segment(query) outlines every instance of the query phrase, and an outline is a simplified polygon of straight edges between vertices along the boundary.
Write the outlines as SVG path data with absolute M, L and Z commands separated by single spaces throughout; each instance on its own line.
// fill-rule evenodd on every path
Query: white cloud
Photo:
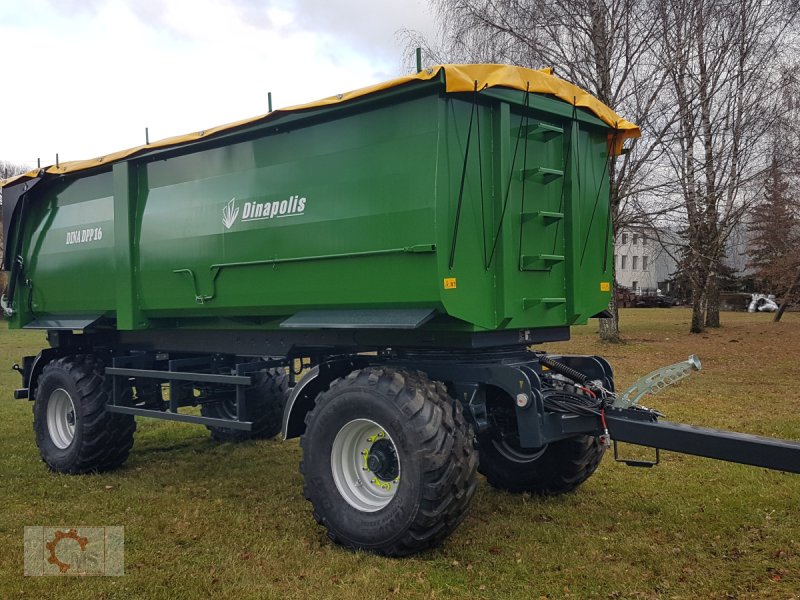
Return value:
M 402 27 L 425 28 L 424 0 L 385 0 L 378 5 L 361 1 L 275 0 L 271 2 L 251 0 L 52 0 L 6 0 L 0 7 L 0 54 L 13 58 L 1 104 L 0 159 L 51 164 L 57 151 L 61 160 L 88 158 L 142 143 L 145 125 L 150 128 L 150 140 L 200 129 L 267 112 L 267 91 L 273 91 L 275 108 L 304 102 L 367 85 L 400 73 L 402 47 L 393 34 Z

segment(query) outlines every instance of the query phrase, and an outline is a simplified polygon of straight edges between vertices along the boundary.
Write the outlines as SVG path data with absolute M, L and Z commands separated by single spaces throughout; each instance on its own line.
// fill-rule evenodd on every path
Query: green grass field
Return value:
M 496 492 L 482 480 L 467 519 L 440 549 L 410 559 L 396 560 L 348 552 L 333 546 L 313 520 L 302 496 L 298 442 L 267 441 L 235 445 L 213 443 L 203 427 L 140 419 L 133 453 L 123 469 L 111 474 L 69 477 L 48 473 L 33 442 L 31 403 L 10 399 L 20 377 L 7 367 L 44 345 L 43 333 L 8 332 L 3 324 L 0 334 L 0 598 L 110 599 L 115 598 L 421 598 L 800 598 L 800 476 L 668 453 L 659 467 L 649 470 L 627 468 L 606 457 L 597 473 L 574 494 L 547 499 Z M 574 329 L 572 342 L 548 346 L 553 352 L 594 353 L 606 356 L 615 368 L 620 389 L 651 369 L 698 354 L 706 370 L 673 389 L 645 402 L 674 420 L 800 440 L 800 391 L 796 377 L 800 356 L 800 314 L 787 314 L 782 323 L 772 324 L 770 314 L 723 314 L 723 329 L 690 337 L 686 309 L 623 311 L 624 345 L 606 346 L 596 341 L 596 324 Z M 23 528 L 27 525 L 121 525 L 125 527 L 125 577 L 23 577 Z

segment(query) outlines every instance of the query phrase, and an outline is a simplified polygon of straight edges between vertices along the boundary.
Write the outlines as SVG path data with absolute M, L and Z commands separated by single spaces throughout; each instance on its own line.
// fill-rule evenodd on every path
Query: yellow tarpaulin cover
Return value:
M 617 115 L 614 111 L 586 91 L 551 74 L 551 69 L 534 70 L 515 66 L 488 64 L 468 64 L 464 65 L 441 65 L 426 69 L 418 73 L 397 78 L 381 83 L 309 103 L 276 110 L 270 113 L 201 131 L 169 138 L 124 150 L 94 159 L 66 162 L 32 171 L 0 182 L 4 186 L 44 174 L 59 175 L 89 169 L 116 162 L 146 151 L 176 146 L 211 137 L 217 134 L 262 121 L 284 113 L 302 111 L 341 103 L 413 82 L 434 79 L 444 70 L 447 92 L 473 92 L 477 83 L 477 89 L 500 87 L 554 96 L 572 105 L 588 109 L 614 130 L 609 135 L 610 150 L 615 154 L 619 154 L 625 139 L 640 137 L 640 131 L 638 127 Z

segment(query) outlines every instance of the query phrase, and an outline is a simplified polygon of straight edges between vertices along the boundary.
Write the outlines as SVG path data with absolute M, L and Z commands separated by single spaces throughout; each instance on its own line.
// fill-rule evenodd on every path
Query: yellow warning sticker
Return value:
M 603 292 L 609 292 L 610 290 L 610 282 L 600 282 L 600 291 Z
M 457 283 L 456 278 L 444 278 L 444 289 L 456 289 L 457 285 Z

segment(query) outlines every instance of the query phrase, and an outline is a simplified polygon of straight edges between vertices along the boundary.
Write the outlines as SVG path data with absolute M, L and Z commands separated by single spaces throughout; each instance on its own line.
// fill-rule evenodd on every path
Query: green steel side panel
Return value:
M 603 172 L 607 155 L 606 128 L 569 111 L 553 114 L 540 99 L 524 108 L 524 94 L 504 95 L 502 102 L 481 103 L 474 118 L 453 268 L 449 267 L 448 252 L 439 252 L 439 267 L 455 283 L 441 293 L 448 314 L 487 329 L 556 326 L 582 322 L 607 306 L 611 294 L 601 291 L 601 282 L 610 280 L 602 271 L 600 257 L 608 239 L 608 181 Z M 442 217 L 437 238 L 451 241 L 457 213 L 461 171 L 466 153 L 472 98 L 450 98 L 445 128 L 447 139 L 439 162 L 447 167 L 447 175 L 439 178 L 440 203 L 450 208 Z M 483 195 L 481 199 L 481 174 L 478 153 L 482 156 Z M 576 256 L 580 264 L 573 266 Z
M 437 256 L 438 270 L 437 288 L 443 305 L 447 314 L 485 329 L 494 329 L 497 323 L 497 307 L 495 271 L 485 267 L 491 241 L 491 233 L 495 227 L 497 197 L 493 176 L 495 170 L 492 164 L 496 136 L 492 125 L 498 108 L 494 105 L 481 103 L 474 112 L 471 132 L 472 95 L 461 97 L 449 96 L 441 101 L 439 109 L 440 133 L 436 175 L 437 203 L 437 238 L 440 242 L 440 250 Z M 464 177 L 463 195 L 461 191 L 462 173 Z M 458 235 L 454 236 L 458 216 Z M 461 196 L 461 213 L 457 208 Z
M 557 327 L 583 322 L 607 306 L 611 293 L 602 291 L 611 280 L 611 237 L 608 206 L 607 127 L 593 116 L 551 98 L 507 90 L 481 93 L 475 106 L 473 94 L 444 94 L 438 84 L 412 90 L 291 119 L 279 127 L 253 127 L 223 139 L 118 163 L 109 171 L 54 181 L 37 193 L 24 229 L 24 273 L 12 326 L 97 314 L 123 330 L 147 328 L 280 328 L 282 322 L 312 328 L 321 324 L 302 315 L 333 315 L 346 326 L 353 314 L 439 315 L 429 322 L 409 320 L 415 328 L 468 331 Z
M 609 208 L 607 160 L 608 152 L 605 131 L 574 123 L 572 137 L 574 161 L 568 197 L 570 201 L 564 216 L 568 224 L 567 251 L 569 255 L 567 296 L 569 300 L 568 317 L 571 324 L 585 323 L 588 318 L 607 307 L 610 300 L 610 286 L 612 279 L 613 250 L 611 245 L 612 233 Z M 606 291 L 602 291 L 602 284 L 608 284 Z
M 309 308 L 437 308 L 434 174 L 437 132 L 436 96 L 429 96 L 381 110 L 369 111 L 275 135 L 146 164 L 140 172 L 141 232 L 139 243 L 142 311 L 151 318 L 179 315 L 287 315 Z
M 19 327 L 39 316 L 114 312 L 116 302 L 114 275 L 115 269 L 114 252 L 115 244 L 113 195 L 111 173 L 104 173 L 51 185 L 32 205 L 24 227 L 23 261 L 24 265 L 23 279 L 28 283 L 19 287 L 15 304 L 19 312 L 12 324 Z

